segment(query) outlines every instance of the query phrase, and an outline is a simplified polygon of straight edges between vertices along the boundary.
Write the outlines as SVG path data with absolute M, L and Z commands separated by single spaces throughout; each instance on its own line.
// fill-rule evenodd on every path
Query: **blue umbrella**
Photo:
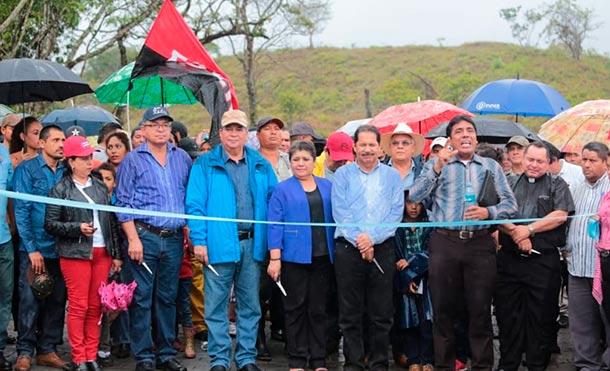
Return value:
M 53 124 L 58 126 L 65 130 L 71 126 L 77 125 L 83 128 L 87 136 L 97 135 L 102 125 L 112 122 L 118 123 L 118 119 L 111 113 L 97 106 L 88 105 L 86 106 L 80 106 L 63 109 L 55 110 L 44 116 L 41 120 L 44 126 Z
M 461 107 L 473 113 L 481 115 L 490 114 L 507 114 L 519 116 L 547 116 L 552 117 L 570 107 L 570 105 L 561 94 L 551 87 L 543 83 L 536 81 L 521 79 L 504 79 L 490 82 L 482 86 L 470 95 L 461 105 Z

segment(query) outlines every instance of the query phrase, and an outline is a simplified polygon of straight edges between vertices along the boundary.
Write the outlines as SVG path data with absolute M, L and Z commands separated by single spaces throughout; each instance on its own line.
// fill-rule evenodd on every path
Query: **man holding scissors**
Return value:
M 335 256 L 335 269 L 338 289 L 340 326 L 344 337 L 345 370 L 365 370 L 365 358 L 368 354 L 368 369 L 373 370 L 388 370 L 388 356 L 389 334 L 393 320 L 393 300 L 392 296 L 395 258 L 393 237 L 397 226 L 387 226 L 382 223 L 399 223 L 402 218 L 404 206 L 404 189 L 399 173 L 394 169 L 379 162 L 378 157 L 381 152 L 380 143 L 381 139 L 378 129 L 372 126 L 364 125 L 357 130 L 354 136 L 356 161 L 345 165 L 338 169 L 334 177 L 332 192 L 332 205 L 333 215 L 337 223 L 350 225 L 337 228 L 335 234 L 336 251 Z M 369 348 L 366 352 L 363 341 L 365 337 L 363 317 L 366 313 L 370 330 L 367 336 Z
M 213 150 L 199 157 L 192 168 L 186 195 L 186 206 L 188 214 L 193 215 L 243 220 L 236 222 L 189 220 L 190 235 L 194 246 L 194 256 L 204 264 L 205 290 L 205 319 L 209 330 L 208 351 L 212 371 L 226 371 L 230 369 L 232 343 L 229 334 L 228 306 L 231 288 L 234 287 L 237 303 L 237 342 L 235 354 L 235 360 L 238 371 L 258 371 L 256 364 L 256 339 L 261 312 L 259 300 L 260 266 L 267 252 L 266 225 L 247 222 L 253 220 L 267 220 L 267 204 L 277 180 L 272 167 L 257 151 L 245 146 L 248 135 L 248 120 L 244 111 L 232 110 L 224 113 L 221 121 L 220 136 L 221 145 L 216 146 Z

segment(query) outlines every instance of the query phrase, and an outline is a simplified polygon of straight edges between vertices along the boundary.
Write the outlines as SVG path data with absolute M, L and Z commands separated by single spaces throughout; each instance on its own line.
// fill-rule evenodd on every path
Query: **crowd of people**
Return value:
M 196 357 L 195 339 L 206 342 L 211 371 L 229 371 L 233 362 L 239 371 L 258 371 L 257 361 L 271 361 L 265 322 L 269 311 L 271 338 L 286 342 L 289 370 L 327 371 L 326 358 L 342 349 L 345 370 L 388 370 L 392 356 L 396 365 L 413 371 L 494 369 L 492 314 L 496 316 L 500 349 L 498 370 L 545 370 L 556 347 L 563 285 L 569 292 L 568 316 L 574 366 L 580 370 L 602 370 L 610 367 L 610 261 L 610 186 L 607 144 L 591 142 L 577 155 L 566 156 L 550 143 L 513 136 L 502 149 L 478 142 L 476 124 L 467 116 L 456 116 L 447 124 L 446 137 L 436 138 L 425 152 L 425 138 L 400 122 L 392 132 L 381 134 L 375 126 L 361 125 L 352 137 L 342 132 L 331 133 L 321 154 L 313 144 L 318 135 L 308 123 L 294 123 L 290 131 L 278 117 L 266 117 L 251 125 L 245 112 L 234 110 L 224 113 L 216 147 L 203 134 L 191 139 L 186 126 L 174 120 L 164 106 L 147 109 L 137 128 L 128 134 L 116 123 L 104 124 L 93 147 L 80 127 L 43 126 L 36 118 L 10 114 L 0 124 L 5 143 L 0 148 L 0 188 L 26 194 L 155 212 L 144 215 L 106 211 L 0 197 L 0 267 L 0 370 L 29 371 L 34 364 L 62 369 L 95 371 L 112 366 L 113 358 L 134 357 L 137 370 L 186 370 L 176 356 Z M 129 310 L 113 318 L 103 311 L 98 287 L 109 280 L 137 283 Z M 71 361 L 60 358 L 56 351 L 62 340 L 65 316 Z M 16 341 L 17 358 L 13 366 L 3 354 L 8 341 Z M 12 315 L 18 337 L 10 340 L 7 331 Z M 255 140 L 249 140 L 250 127 L 254 126 Z M 172 214 L 192 215 L 187 221 Z

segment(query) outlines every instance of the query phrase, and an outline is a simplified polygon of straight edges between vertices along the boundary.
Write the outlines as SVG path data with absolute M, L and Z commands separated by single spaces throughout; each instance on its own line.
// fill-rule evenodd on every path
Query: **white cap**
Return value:
M 432 142 L 430 146 L 431 150 L 434 146 L 439 145 L 444 148 L 448 140 L 446 137 L 436 137 Z

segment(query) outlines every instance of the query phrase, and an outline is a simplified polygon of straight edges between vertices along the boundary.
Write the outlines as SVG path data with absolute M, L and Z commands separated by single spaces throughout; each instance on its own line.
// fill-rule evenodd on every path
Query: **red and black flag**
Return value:
M 210 136 L 216 138 L 222 115 L 226 110 L 238 108 L 238 102 L 233 83 L 227 74 L 223 72 L 206 50 L 170 0 L 165 0 L 138 56 L 130 80 L 143 76 L 158 75 L 165 79 L 173 81 L 190 89 L 198 100 L 204 105 L 212 117 L 212 125 Z

